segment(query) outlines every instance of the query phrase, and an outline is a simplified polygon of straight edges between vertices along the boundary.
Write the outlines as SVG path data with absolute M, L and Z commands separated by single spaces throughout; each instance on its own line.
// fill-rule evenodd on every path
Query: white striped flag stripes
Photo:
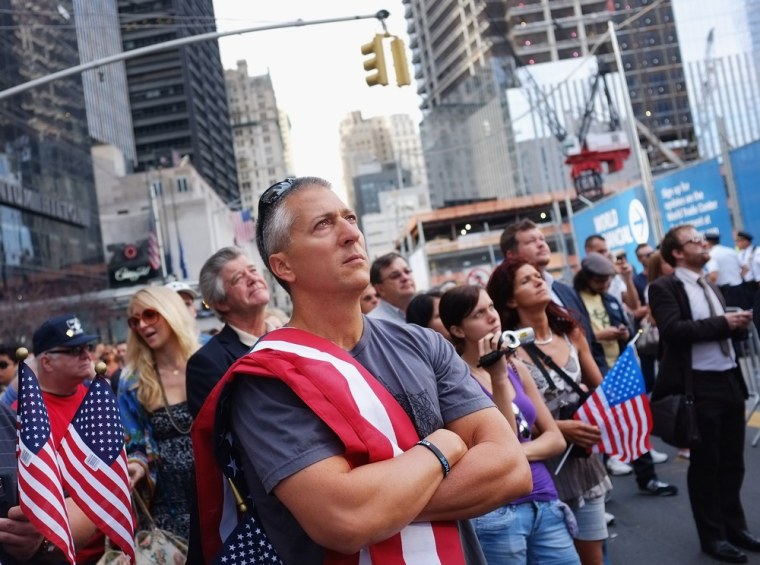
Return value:
M 19 504 L 24 514 L 43 536 L 59 548 L 72 564 L 75 552 L 63 491 L 61 474 L 58 466 L 48 413 L 42 397 L 36 374 L 22 361 L 19 365 L 19 389 L 17 419 L 18 492 Z
M 603 380 L 601 384 L 578 409 L 573 417 L 600 428 L 602 437 L 600 442 L 592 448 L 592 452 L 601 452 L 617 456 L 624 462 L 630 462 L 651 450 L 650 435 L 652 428 L 652 418 L 642 373 L 632 345 L 628 345 Z
M 92 382 L 61 443 L 58 458 L 66 490 L 98 528 L 103 532 L 134 561 L 135 555 L 134 541 L 135 529 L 135 518 L 132 510 L 122 422 L 114 394 L 108 381 L 103 376 L 97 376 Z

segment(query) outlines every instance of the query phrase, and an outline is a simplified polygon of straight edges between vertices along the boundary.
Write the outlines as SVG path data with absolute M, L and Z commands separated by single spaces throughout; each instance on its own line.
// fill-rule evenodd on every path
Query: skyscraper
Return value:
M 519 194 L 517 155 L 506 92 L 510 84 L 508 50 L 506 39 L 505 3 L 478 0 L 427 2 L 404 0 L 416 79 L 424 117 L 420 127 L 425 155 L 431 200 L 434 207 L 483 199 L 514 197 Z
M 364 118 L 360 111 L 352 111 L 340 123 L 341 154 L 343 162 L 344 183 L 346 187 L 355 187 L 355 177 L 367 174 L 365 167 L 372 164 L 376 169 L 395 170 L 392 189 L 413 185 L 427 186 L 425 163 L 418 128 L 410 116 L 405 114 Z M 357 195 L 354 204 L 358 206 L 359 199 Z M 359 210 L 360 213 L 370 210 Z
M 290 147 L 290 123 L 278 107 L 270 75 L 249 76 L 246 60 L 237 61 L 237 70 L 225 70 L 230 116 L 242 207 L 253 210 L 261 194 L 269 186 L 294 173 L 294 169 Z
M 16 323 L 5 308 L 11 302 L 22 307 L 29 300 L 104 288 L 106 284 L 100 230 L 81 75 L 76 75 L 52 82 L 0 101 L 0 297 L 5 325 Z M 5 31 L 0 36 L 0 90 L 79 64 L 76 32 L 67 19 L 73 18 L 74 8 L 71 0 L 41 0 L 31 3 L 14 0 L 0 0 L 0 23 Z
M 146 170 L 172 164 L 176 157 L 188 155 L 195 168 L 226 202 L 235 201 L 239 196 L 223 71 L 217 41 L 205 41 L 130 59 L 126 63 L 127 77 L 138 161 L 137 170 Z M 215 31 L 213 4 L 211 0 L 118 0 L 124 51 L 179 38 Z
M 114 145 L 120 149 L 128 164 L 128 171 L 134 166 L 136 158 L 135 142 L 130 110 L 125 67 L 125 62 L 118 62 L 86 71 L 82 75 L 89 133 L 93 139 Z M 74 21 L 76 25 L 78 49 L 82 64 L 123 52 L 119 32 L 119 22 L 116 0 L 74 0 Z M 61 19 L 70 20 L 72 15 L 64 10 L 61 14 Z
M 617 33 L 623 60 L 623 69 L 631 98 L 635 117 L 665 144 L 678 153 L 685 160 L 692 160 L 699 156 L 671 1 L 667 0 L 653 8 L 647 0 L 614 1 L 610 0 L 571 0 L 553 3 L 549 0 L 507 1 L 506 16 L 509 39 L 516 55 L 524 65 L 585 57 L 596 53 L 601 63 L 616 68 L 609 40 L 604 38 L 610 19 L 619 25 Z M 667 165 L 667 160 L 657 147 L 642 137 L 642 142 L 647 149 L 653 169 Z
M 602 64 L 613 62 L 609 41 L 601 40 L 610 19 L 621 25 L 618 35 L 624 60 L 623 66 L 636 117 L 666 145 L 687 160 L 697 158 L 697 145 L 670 0 L 650 9 L 646 0 L 615 1 L 611 0 L 479 0 L 424 2 L 417 0 L 404 0 L 415 72 L 424 118 L 421 125 L 433 205 L 439 207 L 445 204 L 485 198 L 506 198 L 532 192 L 536 187 L 520 178 L 512 111 L 503 91 L 518 84 L 514 65 L 527 65 L 597 55 Z M 654 169 L 669 166 L 658 145 L 642 138 Z

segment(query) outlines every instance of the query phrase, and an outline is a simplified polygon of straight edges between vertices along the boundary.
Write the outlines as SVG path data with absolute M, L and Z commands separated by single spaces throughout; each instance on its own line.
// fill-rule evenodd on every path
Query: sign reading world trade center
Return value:
M 597 234 L 604 237 L 611 252 L 615 254 L 621 251 L 625 251 L 630 261 L 635 262 L 635 248 L 642 243 L 653 244 L 652 238 L 652 232 L 645 195 L 643 188 L 639 185 L 599 201 L 592 207 L 577 213 L 573 216 L 573 228 L 577 243 L 579 256 L 584 256 L 584 243 L 587 237 Z
M 664 233 L 673 227 L 682 224 L 692 224 L 702 234 L 709 228 L 719 228 L 722 244 L 731 246 L 733 241 L 732 226 L 727 203 L 727 195 L 724 182 L 717 159 L 713 159 L 655 178 L 654 185 L 662 220 Z

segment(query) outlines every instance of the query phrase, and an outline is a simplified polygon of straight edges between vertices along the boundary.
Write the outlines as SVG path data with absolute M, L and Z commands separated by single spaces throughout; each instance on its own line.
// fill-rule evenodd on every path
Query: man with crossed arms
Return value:
M 256 241 L 265 263 L 294 301 L 290 326 L 270 333 L 228 372 L 226 379 L 236 375 L 229 413 L 236 440 L 241 443 L 244 479 L 270 541 L 285 564 L 323 564 L 352 554 L 352 560 L 367 559 L 382 562 L 375 552 L 388 551 L 386 539 L 397 539 L 394 558 L 412 564 L 439 557 L 441 563 L 464 563 L 462 544 L 454 521 L 481 515 L 531 490 L 530 468 L 504 418 L 483 394 L 452 346 L 436 333 L 414 326 L 363 317 L 358 298 L 367 285 L 369 264 L 356 214 L 346 207 L 323 178 L 288 179 L 269 188 L 260 199 Z M 303 373 L 292 382 L 286 376 L 265 375 L 289 347 L 303 347 L 295 336 L 347 366 L 355 362 L 371 374 L 367 382 L 379 399 L 390 398 L 391 403 L 381 402 L 398 429 L 412 429 L 413 442 L 393 456 L 366 460 L 328 421 L 315 413 L 310 400 L 301 398 L 297 390 L 320 376 Z M 444 520 L 450 550 L 441 551 L 438 535 L 417 537 L 419 532 L 435 531 Z M 321 406 L 323 413 L 351 406 L 351 402 Z M 342 381 L 342 374 L 330 375 L 325 383 Z M 483 563 L 482 554 L 470 556 L 469 563 Z M 407 535 L 425 547 L 410 548 Z M 463 530 L 470 543 L 474 537 Z M 209 406 L 202 407 L 200 419 Z

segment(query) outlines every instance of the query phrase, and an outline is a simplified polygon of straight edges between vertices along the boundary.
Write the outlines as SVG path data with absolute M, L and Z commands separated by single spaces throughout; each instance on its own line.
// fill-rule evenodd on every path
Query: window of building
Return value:
M 176 186 L 177 192 L 181 193 L 185 193 L 188 192 L 188 188 L 187 179 L 184 177 L 180 177 L 176 179 Z

